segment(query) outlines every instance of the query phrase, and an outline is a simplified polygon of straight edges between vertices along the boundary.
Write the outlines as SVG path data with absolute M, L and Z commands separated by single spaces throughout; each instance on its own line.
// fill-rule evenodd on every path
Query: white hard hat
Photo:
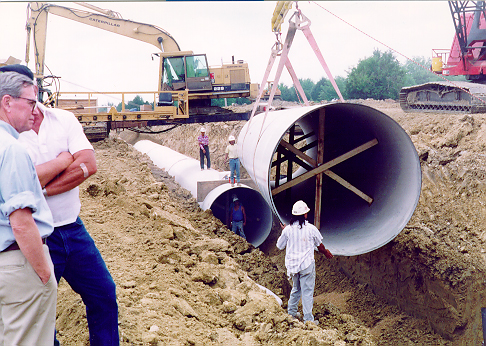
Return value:
M 298 201 L 294 203 L 296 204 L 293 205 L 292 212 L 293 215 L 303 215 L 309 212 L 310 210 L 305 202 L 301 200 Z
M 204 127 L 203 127 L 201 127 L 200 132 L 204 132 L 205 134 L 206 130 Z
M 235 141 L 235 137 L 232 135 L 230 135 L 228 139 L 230 141 Z

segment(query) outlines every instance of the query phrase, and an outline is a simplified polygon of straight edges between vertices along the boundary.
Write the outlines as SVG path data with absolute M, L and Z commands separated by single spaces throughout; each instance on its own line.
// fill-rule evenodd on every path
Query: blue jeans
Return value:
M 243 220 L 241 221 L 232 221 L 232 231 L 236 234 L 240 236 L 246 240 L 246 236 L 243 230 Z
M 90 346 L 106 346 L 119 345 L 118 321 L 118 308 L 116 298 L 116 286 L 99 251 L 80 218 L 73 223 L 55 228 L 53 233 L 46 240 L 54 266 L 55 275 L 58 283 L 62 276 L 75 292 L 80 295 L 85 305 L 89 331 Z
M 208 145 L 204 145 L 205 153 L 204 153 L 202 149 L 199 150 L 200 156 L 200 165 L 201 169 L 204 169 L 204 157 L 206 157 L 207 163 L 207 169 L 210 169 L 211 164 L 210 159 L 210 153 Z
M 302 296 L 303 317 L 304 321 L 314 321 L 314 317 L 312 313 L 313 305 L 313 297 L 315 285 L 315 279 L 316 275 L 315 270 L 315 261 L 308 267 L 293 275 L 292 278 L 293 285 L 288 302 L 288 313 L 293 316 L 297 314 L 298 302 Z
M 238 184 L 240 181 L 240 165 L 239 158 L 229 159 L 230 175 L 230 181 L 232 180 L 234 183 L 234 177 L 236 171 L 236 180 Z

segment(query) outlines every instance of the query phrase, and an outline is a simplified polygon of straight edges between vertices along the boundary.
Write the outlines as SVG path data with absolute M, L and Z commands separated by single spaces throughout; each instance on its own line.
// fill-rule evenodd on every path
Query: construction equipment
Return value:
M 273 87 L 274 82 L 272 81 L 267 81 L 267 88 L 264 89 L 261 100 L 268 100 L 270 95 L 270 93 Z M 281 100 L 281 93 L 280 89 L 277 88 L 275 92 L 274 99 Z
M 149 92 L 141 92 L 131 91 L 126 93 L 100 92 L 86 92 L 89 106 L 78 109 L 74 109 L 79 121 L 85 123 L 105 121 L 108 133 L 110 128 L 131 127 L 138 125 L 164 125 L 170 123 L 209 122 L 249 119 L 247 113 L 236 113 L 217 107 L 211 107 L 211 99 L 247 97 L 250 95 L 250 80 L 248 64 L 241 60 L 235 61 L 233 56 L 232 63 L 210 68 L 205 54 L 195 54 L 191 51 L 181 51 L 179 45 L 168 32 L 154 25 L 123 19 L 119 13 L 109 10 L 105 10 L 86 3 L 76 3 L 100 13 L 94 13 L 53 4 L 37 2 L 30 2 L 28 6 L 26 61 L 28 64 L 30 52 L 30 41 L 31 33 L 35 59 L 35 75 L 39 88 L 39 99 L 48 104 L 59 106 L 59 95 L 70 95 L 64 92 L 50 93 L 45 86 L 45 79 L 54 77 L 44 75 L 47 23 L 48 13 L 59 16 L 121 35 L 149 43 L 157 47 L 159 51 L 153 54 L 160 57 L 159 80 L 157 91 Z M 120 94 L 122 101 L 122 109 L 119 113 L 113 106 L 108 112 L 102 113 L 87 112 L 88 108 L 96 108 L 93 97 L 97 94 Z M 148 94 L 154 97 L 154 110 L 129 112 L 124 109 L 125 94 Z
M 486 112 L 486 84 L 486 7 L 484 1 L 448 1 L 455 28 L 455 34 L 451 50 L 444 50 L 434 49 L 433 53 L 431 70 L 441 76 L 463 76 L 470 82 L 451 82 L 446 80 L 439 82 L 432 82 L 414 86 L 402 88 L 400 95 L 400 105 L 404 111 L 411 112 L 415 111 L 475 113 Z

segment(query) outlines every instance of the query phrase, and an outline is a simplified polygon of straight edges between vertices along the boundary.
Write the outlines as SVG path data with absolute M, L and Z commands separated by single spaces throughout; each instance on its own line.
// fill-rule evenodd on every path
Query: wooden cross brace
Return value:
M 282 139 L 280 144 L 287 149 L 312 165 L 314 169 L 305 173 L 294 179 L 283 184 L 272 190 L 272 195 L 275 195 L 285 190 L 321 173 L 324 173 L 344 186 L 357 194 L 366 201 L 371 204 L 373 199 L 365 194 L 341 178 L 335 178 L 339 176 L 328 170 L 338 164 L 378 144 L 378 140 L 374 139 L 363 144 L 352 150 L 316 167 L 316 161 L 304 153 L 289 144 L 289 143 Z M 346 184 L 342 183 L 346 182 Z

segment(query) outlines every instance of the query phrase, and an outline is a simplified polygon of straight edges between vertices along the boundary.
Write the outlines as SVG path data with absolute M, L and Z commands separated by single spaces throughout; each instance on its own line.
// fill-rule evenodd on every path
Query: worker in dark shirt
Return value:
M 233 196 L 233 206 L 231 207 L 230 218 L 230 222 L 232 231 L 246 240 L 246 236 L 244 232 L 244 227 L 246 224 L 246 215 L 244 207 L 241 205 L 239 200 L 237 196 Z

